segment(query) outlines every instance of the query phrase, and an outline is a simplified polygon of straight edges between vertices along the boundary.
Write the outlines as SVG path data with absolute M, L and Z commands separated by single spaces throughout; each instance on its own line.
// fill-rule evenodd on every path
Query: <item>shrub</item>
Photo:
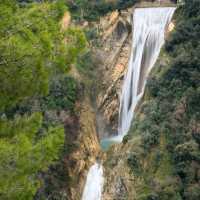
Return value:
M 52 110 L 51 109 L 59 111 L 64 110 L 73 110 L 75 102 L 77 98 L 78 90 L 78 85 L 74 78 L 67 76 L 62 77 L 61 75 L 61 77 L 51 83 L 50 88 L 49 95 L 43 98 L 42 107 L 42 111 L 48 110 Z
M 199 185 L 198 184 L 192 185 L 194 184 L 190 185 L 185 191 L 184 194 L 184 198 L 188 200 L 195 200 L 200 199 L 200 194 Z
M 140 175 L 142 171 L 141 164 L 140 165 L 139 155 L 138 157 L 137 153 L 132 152 L 131 155 L 130 154 L 127 160 L 128 165 L 133 173 L 136 175 Z
M 134 5 L 136 3 L 140 1 L 140 0 L 123 0 L 111 1 L 102 0 L 100 1 L 96 0 L 92 1 L 86 0 L 79 1 L 81 0 L 68 0 L 67 3 L 68 6 L 73 15 L 77 20 L 81 20 L 85 19 L 90 21 L 97 20 L 100 16 L 104 15 L 109 12 L 114 10 L 119 9 L 119 10 L 127 8 Z

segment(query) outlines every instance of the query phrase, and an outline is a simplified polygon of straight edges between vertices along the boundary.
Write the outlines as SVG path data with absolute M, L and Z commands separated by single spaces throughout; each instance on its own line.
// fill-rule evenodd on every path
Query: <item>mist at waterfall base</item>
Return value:
M 101 141 L 101 145 L 104 150 L 106 150 L 114 143 L 120 143 L 125 135 L 128 133 L 130 126 L 134 116 L 134 112 L 137 105 L 144 93 L 145 86 L 149 73 L 153 67 L 159 55 L 161 48 L 164 43 L 165 32 L 167 29 L 176 8 L 170 7 L 164 8 L 139 8 L 135 9 L 133 19 L 134 28 L 133 29 L 133 35 L 132 50 L 129 62 L 128 70 L 124 80 L 120 102 L 119 123 L 118 131 L 118 135 L 110 138 L 106 138 Z M 101 196 L 103 185 L 103 167 L 101 164 L 95 163 L 90 169 L 88 173 L 86 182 L 82 198 L 82 200 L 101 200 Z
M 143 95 L 147 79 L 150 72 L 154 66 L 157 59 L 159 55 L 161 48 L 164 43 L 165 39 L 165 32 L 167 29 L 176 8 L 174 7 L 166 7 L 164 8 L 139 8 L 135 9 L 133 19 L 134 26 L 133 31 L 133 35 L 132 50 L 129 62 L 128 70 L 124 79 L 120 101 L 119 116 L 118 131 L 118 135 L 108 138 L 102 139 L 101 144 L 103 150 L 108 150 L 109 146 L 115 143 L 121 143 L 124 137 L 128 132 L 130 128 L 134 115 L 135 109 Z

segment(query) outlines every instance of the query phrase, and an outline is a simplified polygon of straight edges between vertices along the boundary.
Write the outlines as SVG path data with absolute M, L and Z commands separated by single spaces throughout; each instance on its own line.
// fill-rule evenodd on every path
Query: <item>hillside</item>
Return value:
M 165 0 L 161 2 L 156 0 L 93 0 L 0 0 L 0 200 L 135 200 L 200 200 L 200 41 L 200 0 L 183 0 L 177 6 L 176 1 Z M 119 135 L 119 123 L 122 101 L 123 86 L 130 64 L 132 52 L 138 53 L 134 48 L 134 33 L 140 31 L 135 28 L 133 17 L 136 9 L 143 8 L 146 17 L 146 8 L 176 7 L 171 23 L 166 21 L 166 26 L 163 30 L 163 46 L 153 69 L 147 77 L 143 76 L 138 78 L 140 91 L 146 82 L 144 94 L 133 110 L 134 114 L 128 134 Z M 158 37 L 151 41 L 149 46 L 144 43 L 140 65 L 147 66 L 146 59 L 151 56 L 145 48 L 154 49 Z M 131 97 L 128 102 L 129 110 L 133 97 L 132 88 L 133 78 L 130 82 Z M 117 135 L 123 138 L 122 142 L 115 140 Z M 96 197 L 94 191 L 101 192 Z M 138 22 L 142 23 L 145 19 L 141 18 Z M 152 37 L 150 33 L 145 41 Z M 160 23 L 161 18 L 155 22 Z
M 147 84 L 145 95 L 140 105 L 132 125 L 131 129 L 121 145 L 113 147 L 108 153 L 105 163 L 105 171 L 106 183 L 104 187 L 104 199 L 140 199 L 144 200 L 155 199 L 164 200 L 175 199 L 196 200 L 200 198 L 199 185 L 200 175 L 199 132 L 200 112 L 199 97 L 200 70 L 199 43 L 196 42 L 200 32 L 199 26 L 200 18 L 199 10 L 200 6 L 199 2 L 195 1 L 191 2 L 187 1 L 185 5 L 177 10 L 175 19 L 176 27 L 172 34 L 168 38 L 153 72 L 152 72 Z

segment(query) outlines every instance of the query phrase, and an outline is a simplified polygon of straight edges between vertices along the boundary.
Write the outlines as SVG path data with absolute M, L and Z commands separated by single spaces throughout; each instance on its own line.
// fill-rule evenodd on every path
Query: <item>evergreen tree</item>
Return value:
M 58 101 L 54 104 L 63 108 L 65 102 L 70 104 L 70 110 L 73 104 L 75 93 L 75 82 L 67 87 L 68 91 L 64 85 L 60 86 L 59 92 L 65 92 L 56 99 L 51 90 L 49 95 L 49 88 L 53 87 L 56 77 L 63 76 L 67 73 L 70 68 L 71 64 L 76 62 L 76 58 L 84 51 L 86 44 L 86 40 L 82 31 L 74 27 L 64 31 L 61 30 L 60 21 L 64 13 L 67 9 L 63 1 L 47 1 L 37 2 L 27 1 L 29 4 L 22 4 L 15 0 L 0 0 L 0 200 L 31 200 L 41 184 L 38 175 L 40 171 L 47 170 L 48 166 L 59 160 L 64 144 L 64 130 L 63 125 L 60 125 L 43 127 L 45 121 L 42 108 L 37 112 L 26 112 L 26 108 L 23 113 L 17 112 L 20 106 L 28 106 L 24 103 L 34 99 L 45 99 L 46 103 L 52 97 Z M 60 83 L 65 85 L 65 82 Z M 34 105 L 27 105 L 30 107 Z

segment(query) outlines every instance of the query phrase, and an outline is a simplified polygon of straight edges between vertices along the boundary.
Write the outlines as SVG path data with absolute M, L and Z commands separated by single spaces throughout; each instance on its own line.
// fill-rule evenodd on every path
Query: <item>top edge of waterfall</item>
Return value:
M 134 9 L 137 8 L 171 8 L 169 7 L 174 8 L 178 7 L 176 6 L 178 5 L 165 5 L 159 6 L 161 5 L 154 5 L 150 6 L 146 5 L 148 6 L 144 6 L 140 5 L 142 6 L 135 6 Z
M 141 9 L 170 9 L 171 8 L 172 9 L 176 9 L 176 6 L 169 6 L 155 7 L 157 6 L 153 7 L 154 6 L 150 7 L 135 7 L 134 10 L 137 9 L 138 10 L 139 9 L 143 10 Z
M 172 8 L 176 8 L 177 6 L 177 4 L 157 4 L 151 5 L 153 4 L 150 5 L 146 4 L 148 5 L 143 5 L 137 4 L 139 5 L 136 5 L 135 4 L 134 9 L 137 8 L 166 8 L 164 7 L 168 8 L 171 7 Z

